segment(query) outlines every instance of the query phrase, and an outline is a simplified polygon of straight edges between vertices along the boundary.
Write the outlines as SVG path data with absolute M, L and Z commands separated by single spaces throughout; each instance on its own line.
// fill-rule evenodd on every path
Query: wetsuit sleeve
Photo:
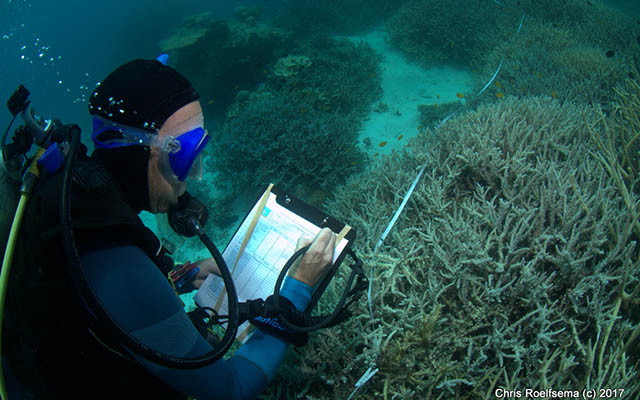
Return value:
M 234 357 L 246 360 L 257 365 L 265 374 L 267 381 L 271 380 L 277 371 L 278 367 L 283 360 L 288 346 L 287 342 L 259 329 L 258 328 L 241 348 L 235 353 Z M 298 310 L 303 311 L 311 300 L 312 287 L 293 278 L 287 277 L 284 282 L 280 294 L 290 300 Z M 240 362 L 235 360 L 231 362 Z
M 211 347 L 193 326 L 175 293 L 165 278 L 143 251 L 134 246 L 118 246 L 89 252 L 81 256 L 83 268 L 91 285 L 102 303 L 121 326 L 143 343 L 161 352 L 182 357 L 194 357 L 210 351 Z M 200 399 L 253 399 L 263 392 L 285 355 L 288 345 L 285 341 L 258 330 L 249 339 L 233 356 L 226 360 L 222 359 L 200 369 L 177 369 L 164 367 L 134 355 L 138 362 L 160 379 L 180 391 Z M 311 298 L 311 287 L 292 278 L 287 278 L 280 294 L 291 300 L 298 309 L 304 309 Z

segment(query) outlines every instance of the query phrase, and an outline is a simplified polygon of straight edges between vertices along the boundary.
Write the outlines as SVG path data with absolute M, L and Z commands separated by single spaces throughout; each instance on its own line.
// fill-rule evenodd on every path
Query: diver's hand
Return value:
M 200 269 L 199 271 L 190 283 L 193 289 L 199 289 L 204 281 L 208 276 L 210 274 L 214 274 L 218 276 L 222 276 L 217 265 L 213 258 L 209 258 L 203 259 L 196 262 L 195 265 Z
M 336 235 L 328 228 L 323 228 L 312 241 L 305 238 L 300 238 L 297 243 L 296 250 L 310 244 L 310 247 L 302 258 L 297 260 L 289 270 L 288 275 L 312 287 L 319 281 L 326 272 L 332 263 L 336 239 Z

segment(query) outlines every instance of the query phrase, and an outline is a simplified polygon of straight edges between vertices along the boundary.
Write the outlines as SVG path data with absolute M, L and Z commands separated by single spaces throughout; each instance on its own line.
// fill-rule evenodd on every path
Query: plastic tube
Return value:
M 0 339 L 2 336 L 2 324 L 5 301 L 13 256 L 21 222 L 28 200 L 28 195 L 22 194 L 18 204 L 7 243 L 2 264 L 2 269 L 0 273 Z M 0 399 L 8 399 L 5 383 L 3 368 L 0 365 Z M 2 340 L 0 340 L 0 361 L 2 358 Z

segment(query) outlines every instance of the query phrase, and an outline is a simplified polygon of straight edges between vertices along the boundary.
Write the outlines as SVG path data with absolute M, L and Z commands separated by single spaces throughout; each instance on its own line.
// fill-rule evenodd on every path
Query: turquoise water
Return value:
M 530 270 L 505 272 L 507 244 L 487 239 L 498 232 L 522 229 L 538 220 L 535 208 L 543 209 L 535 192 L 524 200 L 503 187 L 501 178 L 517 187 L 530 176 L 510 176 L 514 163 L 525 169 L 527 160 L 545 160 L 547 147 L 513 155 L 518 144 L 548 129 L 564 146 L 585 145 L 583 155 L 594 153 L 584 129 L 576 129 L 574 140 L 562 129 L 583 124 L 582 115 L 597 117 L 596 106 L 611 114 L 617 97 L 614 89 L 638 79 L 640 60 L 640 5 L 639 1 L 471 0 L 342 1 L 166 2 L 99 2 L 0 0 L 0 52 L 2 71 L 0 98 L 3 102 L 20 82 L 31 90 L 33 104 L 44 115 L 79 124 L 88 133 L 87 98 L 102 78 L 117 66 L 133 58 L 153 58 L 167 50 L 171 65 L 185 74 L 200 92 L 207 125 L 214 138 L 205 160 L 205 179 L 191 188 L 211 209 L 208 231 L 222 248 L 256 197 L 256 188 L 271 181 L 354 225 L 358 231 L 357 250 L 366 257 L 366 271 L 377 278 L 372 294 L 373 308 L 361 298 L 356 319 L 339 328 L 318 333 L 302 355 L 292 354 L 264 398 L 346 398 L 368 366 L 381 368 L 363 398 L 482 398 L 492 380 L 505 388 L 513 375 L 516 382 L 534 383 L 543 360 L 553 366 L 566 390 L 596 377 L 581 364 L 587 351 L 574 343 L 596 343 L 595 332 L 607 324 L 589 319 L 590 307 L 613 308 L 621 264 L 634 259 L 628 292 L 638 288 L 637 256 L 623 255 L 609 266 L 613 272 L 587 288 L 570 286 L 590 274 L 597 253 L 632 245 L 637 236 L 620 234 L 624 212 L 616 187 L 595 161 L 591 166 L 602 174 L 601 187 L 584 170 L 572 171 L 546 194 L 561 193 L 572 200 L 554 209 L 560 217 L 525 238 L 507 243 L 518 256 L 545 259 Z M 452 154 L 443 151 L 430 166 L 380 253 L 372 250 L 421 166 L 434 155 L 428 152 L 438 134 Z M 639 330 L 637 302 L 621 310 L 610 343 L 600 354 L 608 354 Z M 193 260 L 207 255 L 198 241 L 171 237 L 177 244 L 176 260 Z M 605 228 L 587 225 L 600 217 L 581 218 L 593 207 L 614 216 Z M 530 325 L 545 327 L 520 335 L 499 324 L 503 316 L 523 330 L 531 328 L 522 322 L 540 313 Z M 584 222 L 585 232 L 568 251 L 560 251 L 566 240 Z M 147 212 L 142 218 L 156 233 L 168 229 Z M 474 210 L 498 203 L 506 219 Z M 638 358 L 626 358 L 611 359 L 613 364 L 639 369 Z M 551 173 L 561 169 L 563 156 L 553 155 Z M 0 127 L 11 115 L 0 106 Z M 505 289 L 513 282 L 522 283 L 518 290 Z M 459 311 L 473 304 L 474 315 Z M 634 200 L 638 182 L 629 185 Z M 557 288 L 548 282 L 561 274 Z M 235 13 L 239 6 L 259 7 Z M 600 375 L 604 385 L 617 382 Z M 569 319 L 581 329 L 574 334 Z M 571 293 L 573 304 L 564 304 Z
M 221 18 L 227 18 L 239 2 L 205 2 L 193 0 L 159 3 L 150 1 L 96 1 L 80 2 L 69 0 L 58 1 L 2 0 L 0 4 L 0 54 L 2 54 L 3 76 L 0 82 L 0 97 L 4 101 L 20 82 L 32 91 L 34 103 L 43 114 L 55 116 L 66 122 L 77 121 L 83 128 L 88 127 L 86 99 L 101 79 L 118 65 L 135 58 L 154 58 L 161 53 L 156 43 L 166 36 L 168 31 L 179 23 L 182 17 L 202 11 L 210 11 Z M 10 116 L 3 106 L 0 115 L 5 120 Z

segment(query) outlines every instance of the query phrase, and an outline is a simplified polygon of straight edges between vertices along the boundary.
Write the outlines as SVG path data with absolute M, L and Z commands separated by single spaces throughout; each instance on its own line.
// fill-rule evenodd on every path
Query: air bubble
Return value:
M 122 114 L 126 113 L 125 112 L 125 110 L 123 109 L 119 109 L 119 112 Z
M 108 113 L 107 115 L 108 117 L 112 117 L 114 115 L 112 113 Z

